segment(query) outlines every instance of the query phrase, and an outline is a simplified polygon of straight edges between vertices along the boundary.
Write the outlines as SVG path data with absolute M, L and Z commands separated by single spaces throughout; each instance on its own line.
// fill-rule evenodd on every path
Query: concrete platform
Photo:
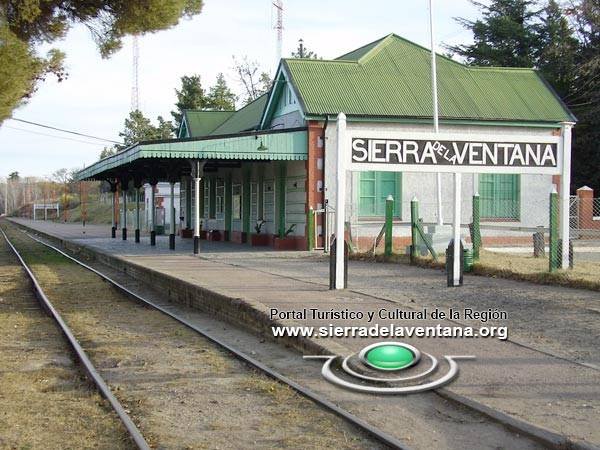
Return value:
M 478 407 L 486 408 L 525 423 L 566 436 L 571 442 L 600 444 L 600 341 L 600 296 L 594 292 L 473 276 L 467 276 L 463 288 L 445 288 L 445 275 L 439 271 L 392 264 L 350 263 L 349 290 L 332 292 L 327 289 L 328 260 L 320 253 L 257 251 L 248 246 L 225 243 L 201 243 L 202 253 L 198 258 L 191 255 L 191 242 L 178 239 L 176 251 L 169 251 L 166 239 L 159 239 L 157 248 L 150 247 L 147 240 L 139 244 L 109 238 L 110 228 L 76 238 L 73 227 L 42 222 L 18 221 L 63 241 L 67 248 L 90 255 L 158 288 L 172 300 L 207 310 L 232 322 L 272 337 L 270 325 L 365 325 L 366 321 L 320 320 L 269 320 L 271 307 L 286 311 L 315 307 L 322 311 L 349 309 L 362 312 L 400 309 L 404 311 L 471 308 L 484 311 L 497 308 L 507 312 L 508 319 L 482 323 L 476 320 L 450 320 L 396 321 L 375 319 L 370 323 L 431 326 L 504 325 L 509 327 L 509 341 L 490 338 L 408 338 L 398 339 L 438 356 L 452 354 L 472 354 L 477 356 L 476 361 L 460 362 L 460 377 L 442 392 Z M 363 338 L 286 338 L 285 342 L 305 351 L 350 354 L 379 339 Z

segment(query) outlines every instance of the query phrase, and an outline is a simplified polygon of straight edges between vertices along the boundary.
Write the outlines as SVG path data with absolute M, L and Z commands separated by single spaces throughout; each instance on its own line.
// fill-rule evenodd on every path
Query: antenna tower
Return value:
M 131 102 L 131 111 L 139 110 L 139 82 L 138 77 L 139 55 L 139 47 L 138 36 L 134 34 L 132 44 L 132 79 Z
M 282 50 L 283 28 L 283 0 L 276 0 L 271 4 L 276 8 L 277 18 L 274 29 L 277 30 L 277 63 L 282 57 Z

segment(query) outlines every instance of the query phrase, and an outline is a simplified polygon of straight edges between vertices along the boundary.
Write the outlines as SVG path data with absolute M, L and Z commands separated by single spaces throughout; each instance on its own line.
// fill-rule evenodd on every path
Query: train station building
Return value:
M 332 60 L 308 59 L 281 59 L 270 91 L 237 111 L 185 111 L 177 139 L 141 142 L 79 171 L 80 180 L 106 180 L 117 190 L 139 192 L 144 183 L 170 182 L 173 190 L 179 184 L 180 202 L 179 217 L 172 217 L 170 233 L 192 238 L 195 232 L 202 238 L 301 250 L 325 245 L 325 236 L 331 235 L 337 182 L 337 115 L 343 112 L 347 118 L 347 129 L 355 136 L 386 136 L 391 139 L 432 132 L 431 51 L 396 35 L 391 34 Z M 548 225 L 549 192 L 560 184 L 557 175 L 549 173 L 511 173 L 511 166 L 529 165 L 529 157 L 542 166 L 552 163 L 543 148 L 517 144 L 559 138 L 576 120 L 536 70 L 526 69 L 466 66 L 440 55 L 437 62 L 440 130 L 468 142 L 482 135 L 495 137 L 495 154 L 489 142 L 469 147 L 470 162 L 475 165 L 486 158 L 495 162 L 486 173 L 468 174 L 462 178 L 462 224 L 468 224 L 471 216 L 471 197 L 478 192 L 481 202 L 482 232 L 484 240 L 524 238 L 516 229 Z M 435 169 L 428 173 L 371 170 L 351 173 L 346 182 L 346 223 L 353 240 L 359 247 L 371 245 L 383 222 L 385 200 L 390 194 L 394 198 L 395 236 L 397 246 L 409 242 L 410 200 L 416 197 L 420 202 L 424 224 L 448 223 L 452 218 L 452 174 L 442 173 L 438 191 Z M 382 154 L 375 143 L 370 155 L 389 163 L 390 154 L 399 155 L 398 150 Z M 505 147 L 512 141 L 510 159 Z M 443 234 L 443 225 L 436 232 Z

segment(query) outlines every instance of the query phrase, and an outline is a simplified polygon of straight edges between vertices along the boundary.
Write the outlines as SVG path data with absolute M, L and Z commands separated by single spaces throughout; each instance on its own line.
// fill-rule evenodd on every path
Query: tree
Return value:
M 20 179 L 19 173 L 18 171 L 14 171 L 14 172 L 9 173 L 8 178 L 11 182 L 18 182 Z
M 177 132 L 180 126 L 183 116 L 184 110 L 197 110 L 204 109 L 208 103 L 208 101 L 201 83 L 201 77 L 197 74 L 187 76 L 181 76 L 181 89 L 175 89 L 177 100 L 175 105 L 177 109 L 171 112 L 174 120 L 173 130 Z
M 534 58 L 533 51 L 536 40 L 534 23 L 537 13 L 531 10 L 533 0 L 493 0 L 487 5 L 471 0 L 473 4 L 478 7 L 482 14 L 482 19 L 471 21 L 462 18 L 456 19 L 464 27 L 472 31 L 474 43 L 470 45 L 460 45 L 447 47 L 450 51 L 463 57 L 468 64 L 485 66 L 524 67 L 532 67 Z
M 156 127 L 152 124 L 150 119 L 146 118 L 140 110 L 130 111 L 129 117 L 125 119 L 123 131 L 119 133 L 119 136 L 123 138 L 124 145 L 129 146 L 145 140 L 167 139 L 172 137 L 172 125 L 170 121 L 165 121 L 162 117 L 158 116 L 158 127 Z
M 568 21 L 556 0 L 550 0 L 540 14 L 540 23 L 536 25 L 537 44 L 534 52 L 535 64 L 545 78 L 554 88 L 561 97 L 565 98 L 571 89 L 575 71 L 575 59 L 578 44 L 569 25 Z
M 33 48 L 41 44 L 50 44 L 64 37 L 72 24 L 80 23 L 87 27 L 96 43 L 103 57 L 108 57 L 121 47 L 123 38 L 127 35 L 151 32 L 169 28 L 177 24 L 181 17 L 190 17 L 201 12 L 202 0 L 147 0 L 143 1 L 99 0 L 80 2 L 60 0 L 30 0 L 26 1 L 0 0 L 0 103 L 0 122 L 9 117 L 13 110 L 31 96 L 39 82 L 49 73 L 55 73 L 60 81 L 65 76 L 62 64 L 64 55 L 57 50 L 50 50 L 46 57 L 39 56 Z
M 154 136 L 150 139 L 169 139 L 173 137 L 173 123 L 170 121 L 165 121 L 162 116 L 158 116 L 157 119 L 158 125 L 155 129 Z
M 291 53 L 292 58 L 299 58 L 318 59 L 318 55 L 304 46 L 303 39 L 299 39 L 298 44 L 297 50 Z
M 596 192 L 600 192 L 600 125 L 600 0 L 580 0 L 571 2 L 567 11 L 568 16 L 571 20 L 578 43 L 575 72 L 572 90 L 565 99 L 568 105 L 572 108 L 579 120 L 574 130 L 573 147 L 573 175 L 571 187 L 575 189 L 585 184 L 593 188 Z
M 223 73 L 219 73 L 215 83 L 210 89 L 207 98 L 207 108 L 214 110 L 235 110 L 235 104 L 237 97 L 228 87 Z
M 269 75 L 265 71 L 261 71 L 257 61 L 249 61 L 247 56 L 245 56 L 239 61 L 234 55 L 233 59 L 234 63 L 233 69 L 239 82 L 243 87 L 245 92 L 245 104 L 249 103 L 270 90 L 272 81 Z
M 118 148 L 115 146 L 112 147 L 103 147 L 105 148 L 101 151 L 99 155 L 99 159 L 103 159 L 110 156 L 115 154 L 118 152 Z
M 50 50 L 45 58 L 38 56 L 31 45 L 18 39 L 5 24 L 0 26 L 0 124 L 11 115 L 12 111 L 30 98 L 35 91 L 37 84 L 49 74 L 54 74 L 60 82 L 65 76 L 62 66 L 63 53 L 57 50 Z

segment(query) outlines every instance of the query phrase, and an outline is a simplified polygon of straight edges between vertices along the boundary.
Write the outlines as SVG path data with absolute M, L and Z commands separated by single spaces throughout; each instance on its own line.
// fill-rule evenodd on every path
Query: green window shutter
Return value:
M 359 203 L 359 216 L 376 216 L 376 172 L 369 171 L 371 172 L 360 172 Z
M 402 174 L 393 172 L 378 172 L 370 171 L 360 173 L 359 190 L 359 216 L 366 217 L 383 217 L 385 214 L 385 202 L 390 193 L 395 200 L 394 207 L 394 217 L 401 217 L 402 181 Z
M 481 208 L 481 216 L 484 218 L 519 219 L 520 215 L 520 175 L 506 174 L 480 174 L 479 179 L 479 188 Z
M 208 180 L 209 182 L 209 193 L 210 197 L 209 208 L 209 218 L 214 219 L 216 216 L 216 181 L 213 177 Z

